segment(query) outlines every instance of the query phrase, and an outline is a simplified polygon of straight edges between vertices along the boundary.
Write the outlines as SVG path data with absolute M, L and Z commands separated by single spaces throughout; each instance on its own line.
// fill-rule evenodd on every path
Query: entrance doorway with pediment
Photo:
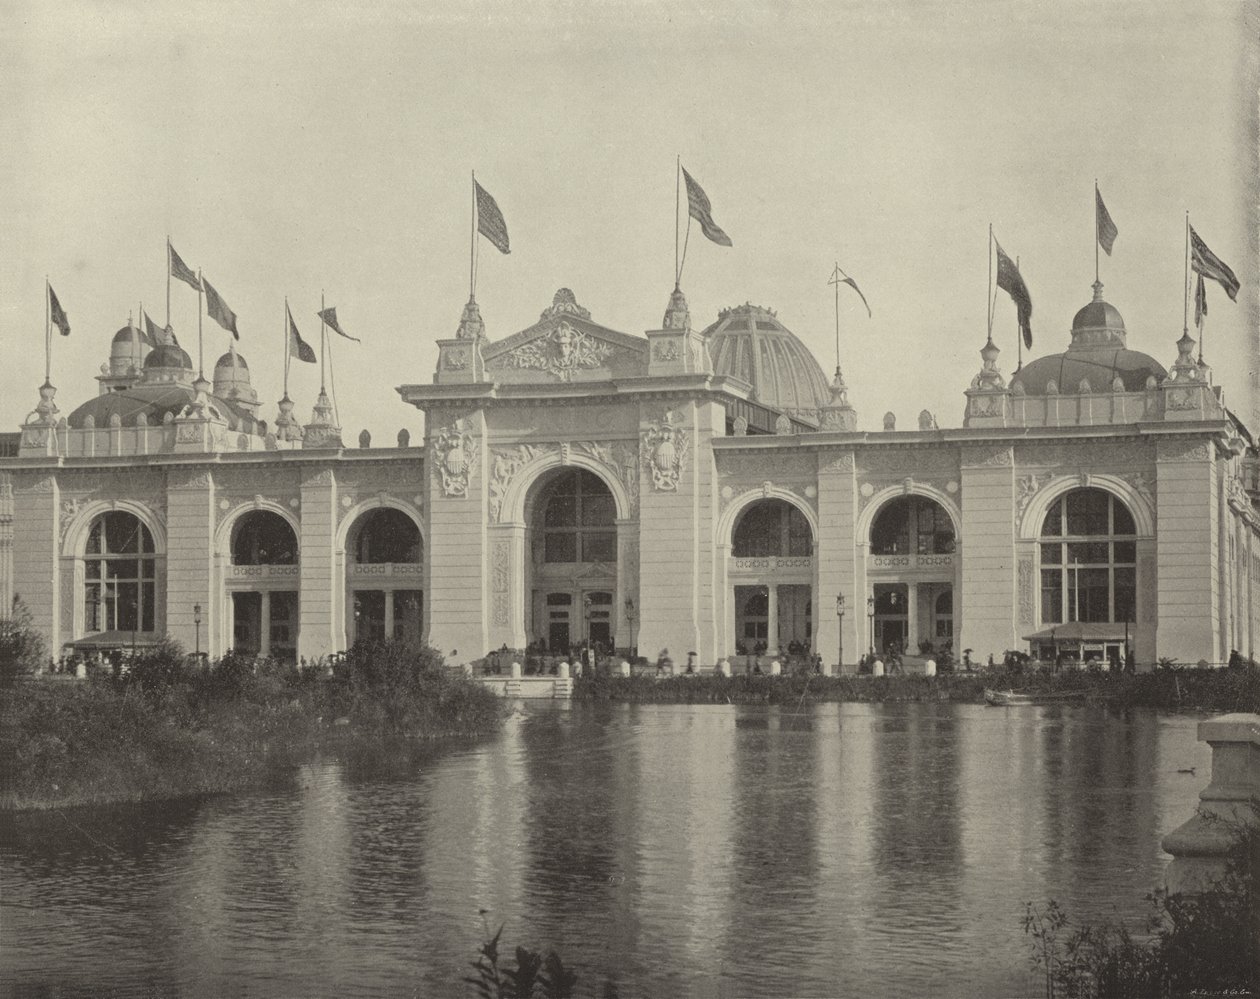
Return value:
M 531 646 L 546 653 L 567 656 L 586 646 L 608 652 L 629 642 L 615 634 L 618 584 L 616 503 L 610 489 L 598 475 L 584 468 L 559 468 L 535 482 L 526 501 L 525 586 L 530 597 L 526 631 Z

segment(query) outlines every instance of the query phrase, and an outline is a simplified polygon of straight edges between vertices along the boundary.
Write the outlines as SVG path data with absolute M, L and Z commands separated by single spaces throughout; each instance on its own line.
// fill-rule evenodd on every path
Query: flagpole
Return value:
M 46 355 L 45 384 L 51 384 L 50 376 L 51 364 L 51 295 L 50 282 L 46 274 L 46 293 L 45 297 L 46 307 Z
M 835 263 L 835 269 L 832 276 L 835 289 L 835 330 L 836 352 L 836 376 L 839 377 L 840 371 L 840 341 L 839 318 L 839 278 L 841 273 L 837 260 Z
M 679 251 L 680 205 L 680 180 L 681 176 L 680 155 L 676 155 L 676 182 L 675 227 L 675 290 L 679 289 L 680 278 Z
M 990 303 L 991 295 L 989 294 L 993 289 L 992 266 L 993 268 L 993 230 L 992 223 L 989 223 L 988 271 L 988 284 L 986 294 L 987 332 L 987 338 L 991 343 L 992 337 L 992 327 L 993 311 Z
M 1022 328 L 1019 328 L 1017 323 L 1017 364 L 1016 373 L 1022 368 L 1022 354 L 1023 332 Z M 1019 257 L 1017 254 L 1016 265 L 1017 274 L 1019 271 Z
M 167 279 L 166 286 L 166 327 L 170 328 L 171 324 L 170 317 L 171 276 L 170 255 L 170 243 L 168 234 L 167 243 L 167 248 L 168 252 L 167 257 L 166 275 Z
M 470 226 L 470 300 L 475 299 L 475 263 L 476 241 L 476 193 L 475 170 L 470 172 L 472 180 L 471 195 Z
M 324 293 L 321 288 L 321 308 L 320 312 L 321 324 L 321 357 L 320 361 L 321 381 L 321 396 L 325 391 L 325 344 L 326 338 L 324 314 L 325 308 Z
M 1099 194 L 1097 180 L 1095 178 L 1095 240 L 1094 240 L 1096 272 L 1096 283 L 1100 282 L 1099 269 L 1099 237 L 1098 227 L 1099 217 L 1098 212 Z
M 285 296 L 284 306 L 285 310 L 283 329 L 284 355 L 283 362 L 284 391 L 283 394 L 287 399 L 287 393 L 289 373 L 289 361 L 290 347 L 289 342 L 290 336 L 288 328 L 289 314 L 289 308 L 287 300 L 287 296 Z
M 1189 214 L 1187 209 L 1185 216 L 1185 247 L 1183 292 L 1184 296 L 1183 313 L 1183 335 L 1188 335 L 1188 304 L 1190 257 L 1190 233 Z
M 202 331 L 202 301 L 204 286 L 204 282 L 200 268 L 198 269 L 198 291 L 199 297 L 198 320 L 198 379 L 204 382 L 203 332 Z

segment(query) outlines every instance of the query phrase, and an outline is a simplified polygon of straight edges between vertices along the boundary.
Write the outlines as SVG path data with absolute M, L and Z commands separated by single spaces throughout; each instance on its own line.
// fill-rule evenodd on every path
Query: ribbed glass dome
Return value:
M 705 330 L 715 373 L 736 377 L 752 385 L 755 400 L 767 407 L 811 419 L 817 419 L 816 411 L 829 404 L 830 394 L 827 380 L 819 364 L 807 347 L 767 309 L 747 304 L 720 312 L 718 321 Z

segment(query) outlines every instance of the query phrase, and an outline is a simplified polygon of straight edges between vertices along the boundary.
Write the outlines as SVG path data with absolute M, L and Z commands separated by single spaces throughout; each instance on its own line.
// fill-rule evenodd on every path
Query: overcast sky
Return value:
M 483 243 L 477 296 L 492 340 L 533 324 L 558 287 L 569 286 L 597 322 L 633 334 L 659 326 L 673 281 L 675 155 L 706 189 L 733 248 L 711 245 L 694 230 L 683 282 L 697 328 L 745 300 L 767 306 L 814 351 L 828 376 L 834 366 L 833 297 L 826 280 L 836 259 L 862 285 L 874 317 L 851 295 L 841 299 L 842 362 L 862 429 L 878 429 L 887 409 L 908 429 L 924 407 L 957 427 L 986 332 L 988 226 L 1021 266 L 1033 298 L 1034 357 L 1064 349 L 1073 313 L 1090 299 L 1094 270 L 1094 177 L 1120 230 L 1112 258 L 1101 258 L 1105 296 L 1126 318 L 1130 346 L 1170 365 L 1182 327 L 1185 210 L 1208 245 L 1237 271 L 1244 287 L 1236 304 L 1212 285 L 1205 354 L 1235 411 L 1252 412 L 1248 382 L 1257 318 L 1255 24 L 1241 2 L 846 4 L 517 3 L 513 5 L 244 3 L 18 3 L 3 4 L 0 75 L 5 141 L 0 146 L 0 340 L 9 351 L 0 373 L 0 423 L 13 430 L 33 407 L 43 375 L 44 276 L 49 275 L 74 329 L 54 343 L 53 376 L 63 414 L 91 395 L 113 334 L 141 303 L 161 323 L 166 313 L 165 238 L 207 276 L 239 316 L 241 344 L 270 422 L 281 392 L 285 295 L 307 341 L 317 342 L 320 291 L 361 344 L 335 342 L 335 385 L 347 442 L 366 426 L 380 445 L 423 423 L 393 387 L 432 380 L 437 339 L 452 336 L 468 294 L 470 169 L 499 202 L 513 240 L 509 257 Z M 196 293 L 177 282 L 170 293 L 176 334 L 196 360 Z M 1005 374 L 1016 368 L 1016 309 L 1000 296 L 993 330 Z M 306 421 L 319 386 L 318 369 L 294 362 L 289 391 Z M 205 319 L 206 373 L 230 338 Z

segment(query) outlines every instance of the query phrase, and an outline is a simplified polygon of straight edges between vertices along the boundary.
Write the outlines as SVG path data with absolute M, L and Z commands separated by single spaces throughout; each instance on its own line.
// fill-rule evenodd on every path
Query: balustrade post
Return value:
M 1207 742 L 1212 749 L 1211 782 L 1200 794 L 1200 804 L 1196 814 L 1163 839 L 1162 848 L 1173 856 L 1165 875 L 1169 893 L 1201 893 L 1224 875 L 1228 859 L 1243 828 L 1260 826 L 1260 715 L 1235 712 L 1198 723 L 1198 740 Z

